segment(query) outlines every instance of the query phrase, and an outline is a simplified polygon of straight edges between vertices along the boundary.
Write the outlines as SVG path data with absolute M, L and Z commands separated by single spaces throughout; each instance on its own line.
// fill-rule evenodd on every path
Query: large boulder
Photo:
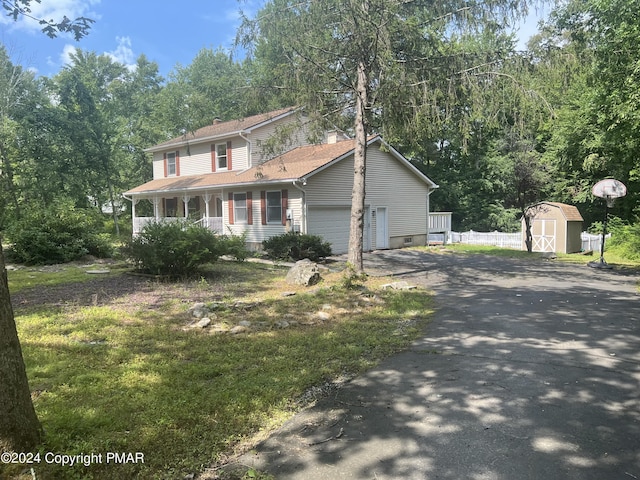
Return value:
M 309 286 L 317 284 L 321 279 L 320 270 L 317 264 L 308 259 L 304 259 L 295 263 L 295 264 L 289 271 L 285 279 L 287 283 L 294 285 Z

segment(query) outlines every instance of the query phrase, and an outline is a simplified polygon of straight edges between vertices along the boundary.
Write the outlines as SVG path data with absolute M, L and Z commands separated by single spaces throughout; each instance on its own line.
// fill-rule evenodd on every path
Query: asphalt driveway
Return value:
M 541 259 L 524 261 L 477 255 L 439 254 L 402 250 L 368 254 L 364 259 L 368 272 L 396 274 L 399 278 L 434 290 L 438 308 L 425 334 L 406 351 L 388 359 L 370 372 L 349 382 L 292 419 L 259 446 L 241 458 L 242 463 L 273 474 L 277 479 L 485 479 L 489 480 L 560 479 L 627 480 L 640 478 L 640 300 L 636 288 L 637 276 L 620 270 L 606 271 Z

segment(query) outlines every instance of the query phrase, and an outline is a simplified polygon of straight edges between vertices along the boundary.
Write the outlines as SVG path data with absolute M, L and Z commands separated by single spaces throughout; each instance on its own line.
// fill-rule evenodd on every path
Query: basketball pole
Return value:
M 612 198 L 608 195 L 602 199 L 605 200 L 605 205 L 602 236 L 600 250 L 600 257 L 599 261 L 588 262 L 589 267 L 597 268 L 612 269 L 612 266 L 608 265 L 604 259 L 604 248 L 607 228 L 608 214 L 609 202 L 612 202 Z

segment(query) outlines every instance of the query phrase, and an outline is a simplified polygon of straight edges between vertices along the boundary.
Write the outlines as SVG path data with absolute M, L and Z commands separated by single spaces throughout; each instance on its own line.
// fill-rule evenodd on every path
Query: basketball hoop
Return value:
M 616 199 L 625 196 L 627 192 L 626 186 L 620 181 L 613 179 L 605 179 L 595 184 L 592 188 L 592 192 L 594 196 L 604 199 L 606 204 L 604 217 L 602 238 L 601 243 L 601 247 L 600 260 L 591 262 L 588 265 L 595 268 L 613 268 L 605 262 L 603 255 L 608 215 L 608 209 L 613 207 Z

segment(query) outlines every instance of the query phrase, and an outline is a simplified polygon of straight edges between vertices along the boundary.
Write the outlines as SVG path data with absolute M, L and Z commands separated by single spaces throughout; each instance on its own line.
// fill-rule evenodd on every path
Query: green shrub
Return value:
M 609 222 L 608 229 L 612 236 L 605 243 L 605 248 L 609 251 L 614 253 L 619 256 L 628 260 L 636 261 L 640 261 L 640 220 L 636 219 L 636 223 L 630 225 L 619 221 Z M 602 228 L 599 229 L 601 233 Z
M 64 263 L 78 259 L 88 254 L 98 257 L 110 257 L 113 253 L 113 248 L 109 234 L 101 233 L 100 227 L 101 221 L 100 215 L 91 210 L 77 209 L 67 202 L 52 206 L 46 210 L 31 213 L 13 225 L 8 235 L 12 243 L 12 258 L 16 261 L 32 265 Z
M 234 257 L 238 261 L 244 261 L 250 254 L 250 253 L 246 246 L 246 239 L 247 235 L 244 231 L 241 235 L 237 235 L 231 234 L 220 237 L 223 244 L 224 255 L 228 255 Z
M 139 270 L 148 273 L 158 275 L 185 276 L 195 274 L 202 265 L 215 262 L 225 251 L 225 246 L 222 239 L 214 235 L 212 231 L 202 225 L 186 223 L 185 221 L 174 221 L 172 222 L 152 222 L 146 225 L 138 235 L 134 237 L 125 248 L 125 253 L 136 265 Z
M 328 257 L 332 254 L 330 242 L 326 242 L 319 236 L 306 234 L 302 234 L 295 232 L 289 232 L 284 234 L 272 237 L 262 242 L 265 251 L 270 258 L 281 260 L 291 260 L 295 261 L 306 258 L 315 261 Z

